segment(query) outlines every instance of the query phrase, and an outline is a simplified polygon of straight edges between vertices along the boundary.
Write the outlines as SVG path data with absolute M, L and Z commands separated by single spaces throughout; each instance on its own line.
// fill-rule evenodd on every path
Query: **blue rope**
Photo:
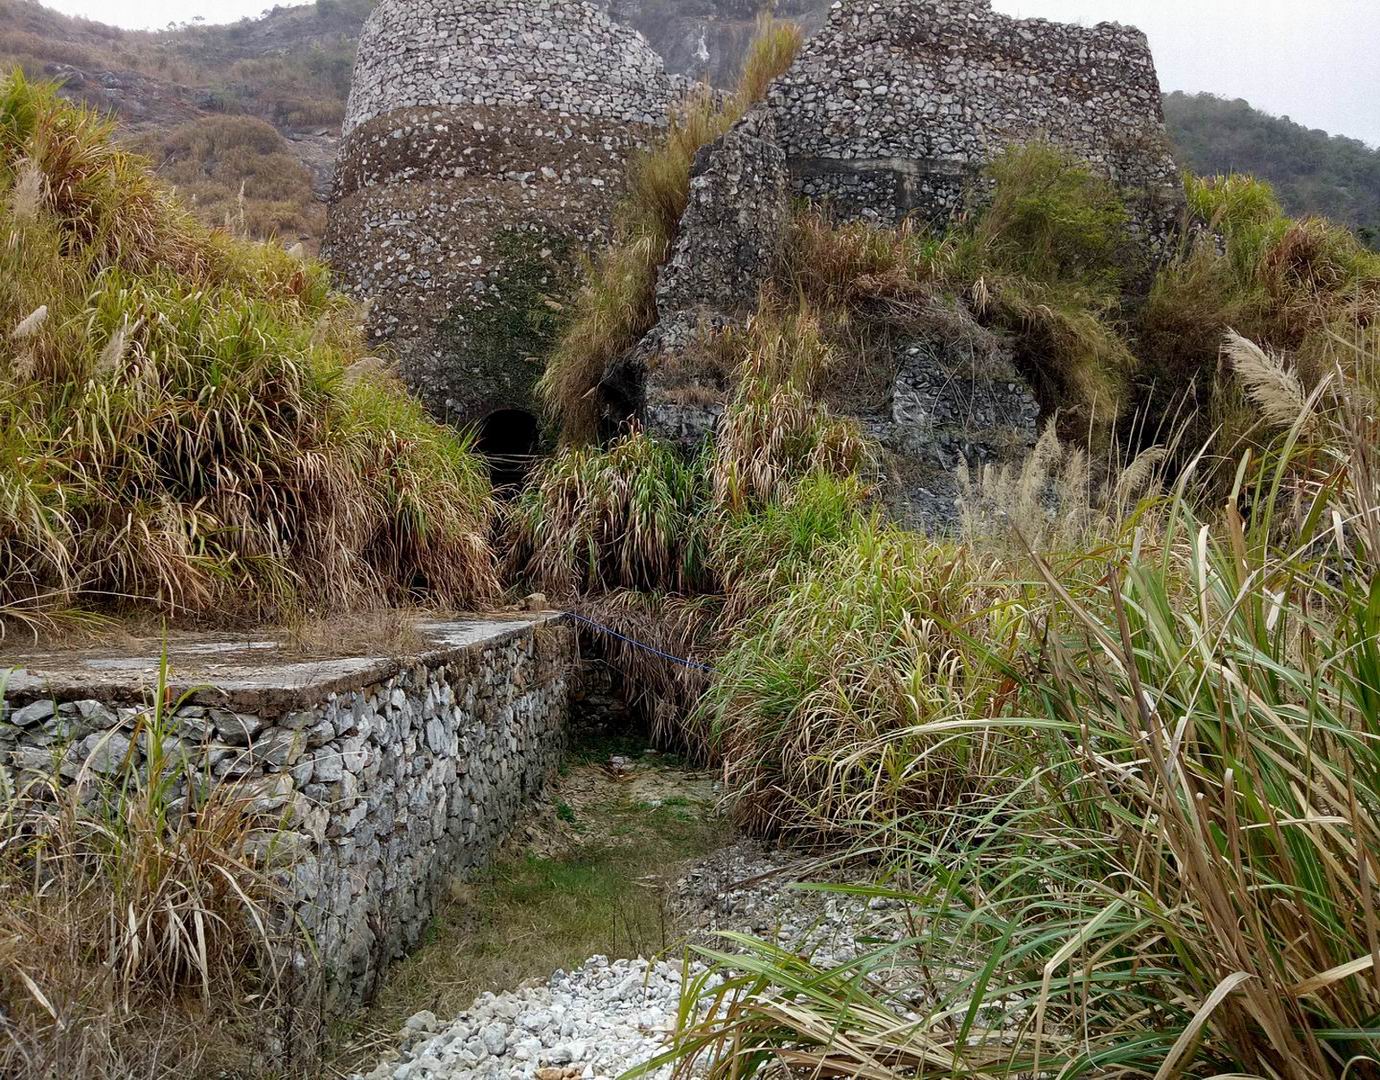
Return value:
M 712 674 L 716 671 L 713 667 L 689 659 L 678 657 L 637 640 L 575 612 L 566 612 L 574 619 L 597 631 L 604 633 L 651 654 L 690 669 Z

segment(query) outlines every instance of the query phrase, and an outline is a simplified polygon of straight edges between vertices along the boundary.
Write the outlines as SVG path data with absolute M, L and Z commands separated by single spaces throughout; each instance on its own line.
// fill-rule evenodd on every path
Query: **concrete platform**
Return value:
M 171 633 L 166 640 L 170 669 L 169 690 L 175 701 L 188 694 L 187 703 L 224 707 L 246 712 L 275 713 L 307 707 L 329 695 L 385 681 L 404 670 L 418 666 L 435 667 L 475 647 L 486 646 L 568 618 L 560 612 L 536 612 L 423 621 L 410 628 L 409 648 L 398 656 L 355 643 L 340 656 L 301 656 L 302 650 L 286 633 L 271 635 Z M 119 643 L 0 654 L 0 674 L 5 700 L 18 707 L 43 698 L 61 701 L 96 699 L 112 704 L 143 704 L 156 686 L 164 640 L 145 637 Z

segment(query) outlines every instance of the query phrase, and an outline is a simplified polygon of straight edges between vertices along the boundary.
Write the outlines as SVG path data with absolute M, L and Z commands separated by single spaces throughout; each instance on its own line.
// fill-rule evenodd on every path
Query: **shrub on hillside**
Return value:
M 213 227 L 224 226 L 243 236 L 264 239 L 281 238 L 288 242 L 319 237 L 324 229 L 325 212 L 312 187 L 312 176 L 294 155 L 282 135 L 267 122 L 248 116 L 222 116 L 199 119 L 158 136 L 147 135 L 135 141 L 133 146 L 156 164 L 160 178 L 176 188 L 177 193 L 199 219 Z
M 303 607 L 338 610 L 411 598 L 462 607 L 482 603 L 496 588 L 495 563 L 486 541 L 491 502 L 485 470 L 463 440 L 429 420 L 401 388 L 348 370 L 365 357 L 355 311 L 328 289 L 324 270 L 274 248 L 237 241 L 196 224 L 139 160 L 110 143 L 108 123 L 59 100 L 52 91 L 15 76 L 0 84 L 0 612 L 35 619 L 66 608 L 150 607 L 181 616 L 272 616 Z

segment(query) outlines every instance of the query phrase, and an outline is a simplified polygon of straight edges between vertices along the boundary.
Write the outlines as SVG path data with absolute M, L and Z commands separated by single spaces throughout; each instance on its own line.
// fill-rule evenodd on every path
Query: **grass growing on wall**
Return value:
M 420 598 L 460 607 L 480 603 L 496 589 L 495 562 L 485 539 L 492 504 L 484 469 L 463 440 L 427 419 L 418 405 L 387 379 L 358 377 L 350 368 L 365 356 L 355 312 L 327 289 L 324 270 L 271 247 L 240 242 L 197 226 L 139 160 L 111 144 L 109 124 L 15 75 L 0 85 L 0 613 L 41 623 L 54 612 L 77 608 L 154 608 L 178 616 L 263 617 L 311 607 L 324 612 Z
M 595 439 L 601 414 L 596 390 L 609 364 L 633 346 L 656 323 L 655 290 L 658 269 L 668 256 L 688 200 L 691 166 L 698 150 L 728 130 L 765 91 L 772 80 L 788 68 L 800 46 L 803 34 L 797 26 L 764 19 L 747 57 L 737 91 L 722 104 L 705 87 L 670 114 L 666 136 L 659 145 L 635 159 L 629 172 L 628 191 L 616 214 L 614 243 L 589 266 L 588 279 L 573 301 L 576 314 L 549 361 L 538 387 L 549 415 L 565 442 L 580 444 Z
M 0 773 L 0 1073 L 17 1079 L 62 1076 L 102 1078 L 207 1074 L 224 1069 L 256 1072 L 285 1063 L 295 1011 L 283 993 L 291 936 L 274 909 L 283 894 L 258 853 L 273 847 L 282 811 L 265 811 L 243 781 L 211 779 L 209 764 L 195 751 L 170 751 L 175 703 L 168 695 L 166 659 L 150 692 L 152 703 L 128 728 L 129 743 L 149 750 L 144 760 L 117 731 L 75 757 L 59 738 L 51 759 Z

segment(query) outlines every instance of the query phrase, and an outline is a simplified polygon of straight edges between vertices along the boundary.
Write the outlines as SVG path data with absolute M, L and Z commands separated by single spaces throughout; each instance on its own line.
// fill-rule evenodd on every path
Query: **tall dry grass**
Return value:
M 0 84 L 0 612 L 35 622 L 68 609 L 153 607 L 179 617 L 266 617 L 297 609 L 338 610 L 413 599 L 460 607 L 481 604 L 496 591 L 496 563 L 486 540 L 492 504 L 485 470 L 464 440 L 429 420 L 400 387 L 384 378 L 352 379 L 347 371 L 365 357 L 356 312 L 328 290 L 325 271 L 275 248 L 238 241 L 198 226 L 138 159 L 113 145 L 107 122 L 16 76 Z
M 723 984 L 707 977 L 690 988 L 707 1014 L 687 1008 L 672 1059 L 686 1076 L 695 1062 L 714 1076 L 753 1076 L 779 1065 L 817 1075 L 899 1077 L 939 1070 L 951 1075 L 1362 1077 L 1380 1074 L 1380 985 L 1375 976 L 1380 940 L 1374 897 L 1380 834 L 1380 585 L 1376 580 L 1380 517 L 1374 392 L 1339 373 L 1284 425 L 1266 415 L 1265 456 L 1244 458 L 1224 510 L 1198 509 L 1189 477 L 1139 509 L 1129 528 L 1103 537 L 1098 549 L 1027 558 L 1034 579 L 998 577 L 991 586 L 1018 589 L 1023 599 L 1011 641 L 995 633 L 963 635 L 959 649 L 1010 682 L 1011 694 L 991 713 L 939 713 L 905 730 L 911 742 L 1014 740 L 1020 752 L 992 759 L 996 775 L 963 797 L 911 815 L 887 810 L 862 841 L 887 874 L 874 894 L 907 907 L 900 941 L 882 940 L 851 963 L 830 970 L 750 938 L 735 938 L 736 953 L 710 950 Z M 744 673 L 778 701 L 779 732 L 808 698 L 788 686 L 789 665 L 749 664 Z M 1249 384 L 1291 389 L 1284 365 L 1236 337 L 1229 345 Z M 857 755 L 835 749 L 801 757 L 833 781 Z M 861 664 L 877 651 L 870 646 L 841 653 Z M 1015 614 L 1010 602 L 998 602 L 985 616 Z
M 289 1000 L 285 966 L 297 941 L 280 908 L 281 890 L 257 854 L 272 847 L 284 813 L 260 802 L 263 794 L 236 780 L 213 780 L 206 762 L 175 739 L 165 659 L 151 706 L 91 746 L 71 747 L 59 737 L 48 763 L 31 754 L 12 771 L 0 767 L 0 1071 L 12 1078 L 64 1076 L 118 1078 L 205 1075 L 217 1070 L 262 1072 L 287 1066 L 294 1050 L 311 1045 L 312 1030 L 294 1030 L 302 1003 Z

